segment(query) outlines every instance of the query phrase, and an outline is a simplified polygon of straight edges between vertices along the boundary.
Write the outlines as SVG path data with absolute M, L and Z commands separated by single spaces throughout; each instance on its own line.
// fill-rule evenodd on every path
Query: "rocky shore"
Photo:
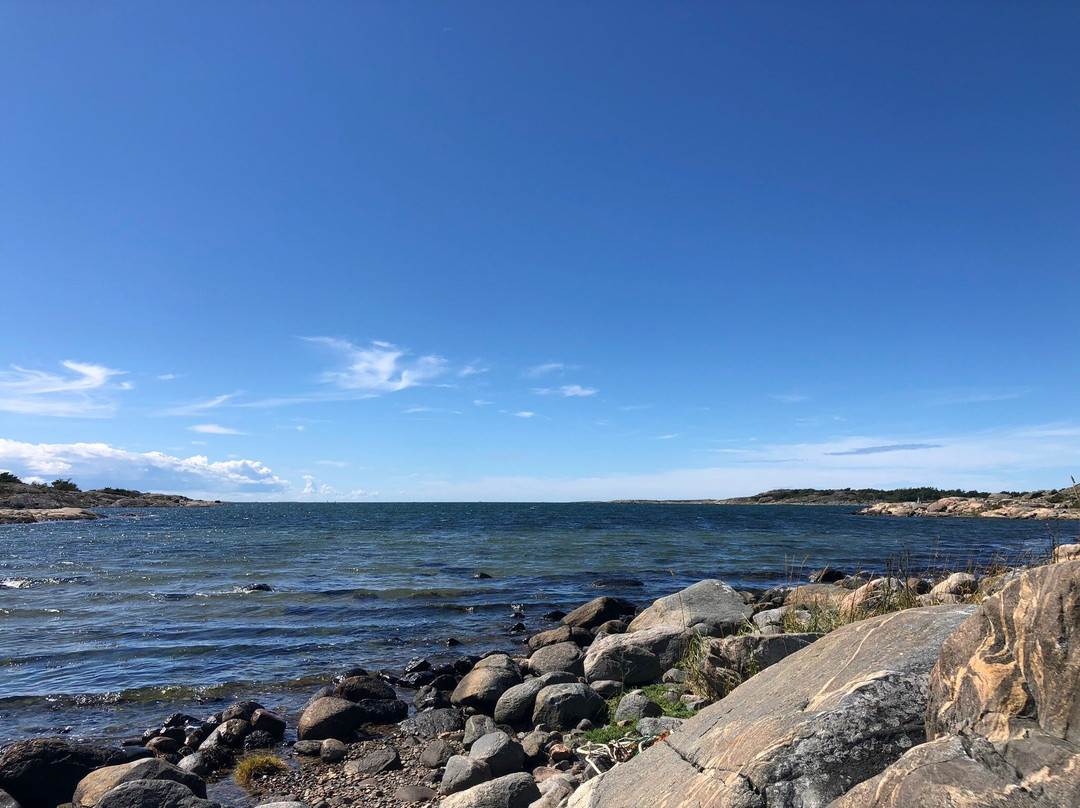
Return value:
M 1073 490 L 1050 490 L 1014 494 L 1004 493 L 990 494 L 984 497 L 947 497 L 927 502 L 878 503 L 858 511 L 860 515 L 911 517 L 973 517 L 1007 519 L 1061 520 L 1080 520 L 1080 501 Z
M 0 806 L 7 808 L 220 808 L 225 783 L 241 783 L 250 797 L 235 804 L 282 808 L 438 806 L 453 808 L 634 808 L 640 806 L 756 808 L 930 806 L 1074 806 L 1080 803 L 1080 739 L 1072 721 L 1080 705 L 1080 580 L 1080 545 L 1065 545 L 1045 566 L 921 577 L 873 577 L 825 568 L 797 586 L 737 591 L 720 580 L 706 579 L 643 607 L 620 598 L 601 596 L 567 614 L 550 612 L 551 627 L 514 647 L 484 655 L 410 660 L 400 671 L 343 670 L 313 695 L 294 722 L 246 700 L 203 718 L 177 712 L 116 748 L 49 738 L 16 742 L 0 756 Z
M 0 524 L 24 524 L 46 521 L 60 521 L 101 518 L 101 515 L 87 509 L 93 508 L 208 507 L 223 504 L 219 501 L 195 500 L 181 495 L 148 493 L 127 489 L 110 488 L 81 491 L 71 485 L 72 490 L 39 484 L 7 481 L 0 481 Z

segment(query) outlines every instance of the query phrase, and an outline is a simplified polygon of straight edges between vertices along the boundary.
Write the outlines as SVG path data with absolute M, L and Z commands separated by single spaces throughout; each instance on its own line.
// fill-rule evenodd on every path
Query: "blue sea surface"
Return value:
M 345 504 L 273 503 L 185 509 L 103 510 L 108 519 L 0 526 L 0 742 L 67 731 L 73 737 L 112 739 L 137 734 L 177 709 L 202 716 L 220 708 L 220 700 L 253 696 L 293 718 L 311 691 L 344 666 L 399 670 L 413 656 L 442 657 L 520 647 L 521 638 L 508 635 L 518 604 L 529 634 L 552 627 L 541 615 L 553 609 L 568 610 L 602 593 L 623 596 L 641 606 L 703 578 L 720 578 L 739 588 L 795 583 L 820 566 L 881 571 L 903 557 L 906 568 L 977 566 L 1000 557 L 1007 560 L 1046 554 L 1049 530 L 1075 530 L 1075 526 L 981 519 L 906 519 L 854 516 L 851 508 L 658 504 Z

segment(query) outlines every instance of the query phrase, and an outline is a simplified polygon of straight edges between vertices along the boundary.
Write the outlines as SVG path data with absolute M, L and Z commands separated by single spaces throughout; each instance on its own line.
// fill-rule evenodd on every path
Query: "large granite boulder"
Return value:
M 583 719 L 593 720 L 602 717 L 607 708 L 606 702 L 587 685 L 579 683 L 549 685 L 537 693 L 532 719 L 533 726 L 545 724 L 555 731 L 572 730 Z
M 572 642 L 581 647 L 586 647 L 595 639 L 592 631 L 577 627 L 563 626 L 559 627 L 533 635 L 527 641 L 528 651 L 533 652 L 543 647 L 559 643 Z
M 461 679 L 451 696 L 451 701 L 455 706 L 472 709 L 489 714 L 493 712 L 499 698 L 509 688 L 522 682 L 520 665 L 508 656 L 503 654 L 497 654 L 482 659 Z
M 489 781 L 452 795 L 448 797 L 440 804 L 440 808 L 526 808 L 542 796 L 531 774 L 523 773 L 515 773 Z
M 633 615 L 636 611 L 634 604 L 621 598 L 608 596 L 601 596 L 577 608 L 562 618 L 561 625 L 589 630 L 594 630 L 602 624 L 611 620 L 615 620 L 625 615 Z
M 345 741 L 351 739 L 356 730 L 364 723 L 365 713 L 359 704 L 339 697 L 327 696 L 315 700 L 305 708 L 298 723 L 297 734 L 299 740 L 323 740 L 329 738 Z
M 630 622 L 628 632 L 661 626 L 693 630 L 708 636 L 725 636 L 733 633 L 750 620 L 753 610 L 739 593 L 722 581 L 714 579 L 705 579 L 679 592 L 659 599 Z
M 109 790 L 97 804 L 98 808 L 222 808 L 222 804 L 197 797 L 192 791 L 179 782 L 168 780 L 137 780 L 123 783 Z
M 471 759 L 483 761 L 489 767 L 492 777 L 497 777 L 521 771 L 524 764 L 524 754 L 521 744 L 509 737 L 505 732 L 495 731 L 484 735 L 473 744 L 468 755 Z
M 1013 735 L 1013 719 L 1022 718 L 1036 723 L 1041 730 L 1073 744 L 1080 743 L 1080 645 L 1080 560 L 1034 568 L 983 603 L 977 616 L 966 622 L 947 642 L 931 678 L 927 729 L 932 738 L 948 734 L 979 734 L 995 742 Z
M 416 713 L 407 720 L 402 727 L 407 734 L 426 739 L 436 737 L 444 733 L 462 731 L 465 726 L 465 720 L 460 711 L 453 708 L 439 708 Z
M 557 671 L 526 680 L 521 684 L 509 688 L 499 698 L 494 709 L 494 722 L 500 724 L 516 725 L 527 723 L 531 718 L 537 694 L 545 687 L 552 684 L 574 683 L 578 679 L 570 672 Z
M 682 628 L 666 626 L 657 626 L 624 634 L 602 636 L 590 646 L 585 656 L 584 667 L 585 676 L 588 681 L 611 680 L 633 685 L 648 683 L 660 678 L 665 671 L 675 666 L 687 650 L 690 632 Z
M 201 777 L 162 760 L 156 759 L 143 759 L 129 763 L 104 767 L 91 772 L 79 782 L 71 801 L 76 808 L 93 808 L 108 791 L 122 783 L 139 780 L 168 780 L 180 783 L 187 787 L 195 796 L 203 798 L 207 796 L 205 783 Z
M 544 646 L 533 653 L 528 660 L 530 670 L 533 674 L 541 675 L 558 671 L 570 672 L 579 675 L 583 674 L 583 662 L 584 654 L 577 644 L 570 642 L 566 642 Z
M 706 708 L 641 755 L 584 785 L 570 799 L 569 808 L 636 808 L 644 804 L 675 808 L 708 805 L 712 808 L 792 808 L 825 805 L 860 782 L 879 773 L 911 747 L 923 742 L 927 676 L 947 638 L 975 607 L 939 606 L 890 614 L 845 626 L 791 655 L 740 685 L 722 700 Z
M 857 787 L 835 803 L 838 808 L 890 808 L 949 805 L 959 808 L 1065 808 L 1080 805 L 1080 615 L 1080 560 L 1029 570 L 993 596 L 947 640 L 930 678 L 926 726 L 931 742 L 908 753 L 879 776 Z
M 90 744 L 73 743 L 60 739 L 34 739 L 13 743 L 0 758 L 0 788 L 6 791 L 25 808 L 52 808 L 62 803 L 70 802 L 78 783 L 95 768 L 128 762 L 130 758 L 121 750 L 98 747 Z

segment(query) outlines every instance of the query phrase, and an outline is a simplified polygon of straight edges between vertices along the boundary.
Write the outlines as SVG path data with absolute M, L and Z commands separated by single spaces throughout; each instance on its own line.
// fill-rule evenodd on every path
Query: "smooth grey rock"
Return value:
M 788 614 L 792 619 L 802 624 L 808 623 L 812 616 L 809 611 L 787 607 L 777 607 L 759 612 L 753 615 L 752 621 L 757 630 L 770 626 L 779 626 Z
M 595 629 L 607 621 L 618 619 L 624 615 L 635 614 L 636 608 L 632 603 L 621 598 L 607 596 L 603 596 L 590 601 L 574 610 L 562 618 L 561 622 L 564 626 L 588 629 Z
M 364 713 L 360 705 L 348 700 L 332 696 L 316 699 L 305 709 L 298 723 L 297 732 L 299 740 L 323 740 L 327 738 L 335 738 L 342 741 L 348 741 L 363 723 Z
M 389 771 L 402 770 L 402 763 L 398 751 L 392 748 L 376 749 L 358 761 L 350 769 L 362 775 L 373 776 Z
M 532 803 L 540 798 L 540 793 L 531 775 L 524 773 L 516 773 L 486 782 L 450 796 L 440 804 L 440 808 L 527 808 Z
M 573 641 L 544 646 L 533 653 L 529 659 L 529 668 L 532 673 L 540 675 L 558 671 L 569 672 L 578 675 L 583 675 L 583 652 Z
M 106 793 L 97 804 L 97 808 L 221 808 L 219 803 L 196 797 L 184 784 L 167 780 L 138 780 L 120 784 Z
M 687 648 L 690 632 L 682 629 L 666 626 L 657 626 L 624 634 L 604 636 L 596 640 L 586 653 L 584 671 L 586 679 L 591 682 L 597 680 L 614 680 L 629 684 L 646 684 L 658 679 L 664 671 L 674 666 L 681 659 Z
M 568 642 L 573 642 L 580 647 L 586 647 L 594 640 L 593 632 L 582 628 L 565 626 L 560 627 L 536 634 L 530 637 L 526 644 L 530 652 L 534 652 L 540 648 L 557 643 Z
M 319 756 L 322 746 L 322 741 L 318 740 L 302 740 L 296 742 L 293 746 L 293 751 L 300 756 Z
M 712 808 L 795 808 L 799 806 L 824 806 L 856 784 L 881 772 L 909 748 L 924 741 L 928 675 L 946 639 L 972 611 L 974 607 L 948 606 L 907 610 L 853 623 L 838 629 L 744 682 L 726 697 L 698 713 L 644 753 L 587 784 L 570 798 L 569 808 L 631 808 L 660 804 L 673 808 L 708 805 Z
M 23 808 L 10 794 L 0 788 L 0 808 Z
M 472 670 L 463 677 L 451 695 L 451 701 L 455 706 L 474 709 L 488 714 L 492 713 L 499 698 L 507 689 L 523 682 L 519 665 L 504 654 L 481 659 Z
M 660 716 L 662 712 L 660 705 L 653 701 L 641 690 L 635 690 L 623 696 L 620 700 L 612 720 L 619 721 L 629 719 L 637 719 Z
M 333 695 L 350 701 L 357 702 L 368 700 L 392 700 L 396 698 L 396 693 L 390 685 L 375 676 L 355 676 L 344 679 L 335 686 Z
M 322 741 L 320 751 L 320 759 L 325 763 L 331 764 L 339 762 L 344 759 L 347 753 L 347 748 L 343 742 L 334 738 L 327 738 Z
M 468 748 L 480 738 L 489 733 L 498 731 L 498 727 L 496 723 L 490 716 L 481 714 L 470 716 L 465 723 L 465 731 L 462 743 L 465 748 Z
M 724 636 L 733 633 L 748 622 L 753 611 L 740 594 L 724 582 L 714 579 L 705 579 L 679 592 L 659 599 L 631 621 L 627 631 L 633 633 L 643 629 L 664 626 L 687 630 L 695 630 L 707 636 Z
M 537 694 L 533 715 L 533 726 L 544 724 L 555 730 L 568 730 L 574 728 L 582 719 L 599 717 L 606 711 L 606 703 L 587 685 L 579 683 L 550 685 L 544 688 Z
M 465 725 L 465 719 L 459 710 L 451 708 L 442 708 L 417 713 L 410 717 L 403 726 L 408 734 L 421 738 L 432 738 L 447 732 L 455 732 L 463 730 Z
M 209 749 L 220 746 L 230 749 L 235 749 L 241 746 L 244 738 L 252 731 L 252 726 L 247 720 L 240 718 L 232 718 L 218 725 L 203 742 L 200 748 Z
M 495 707 L 494 718 L 497 724 L 517 725 L 529 721 L 532 715 L 536 694 L 545 687 L 551 684 L 570 683 L 578 680 L 571 672 L 556 671 L 541 676 L 526 680 L 521 684 L 510 688 L 501 695 Z
M 460 755 L 454 755 L 447 760 L 439 791 L 443 796 L 466 790 L 491 779 L 491 771 L 487 764 L 483 761 Z
M 429 742 L 425 747 L 421 754 L 419 761 L 421 766 L 432 769 L 437 769 L 443 767 L 446 763 L 455 753 L 453 747 L 444 740 L 438 738 Z
M 199 797 L 206 798 L 206 785 L 201 776 L 159 759 L 151 758 L 94 770 L 81 780 L 76 788 L 71 800 L 76 808 L 93 808 L 108 791 L 122 783 L 143 780 L 168 780 L 177 782 L 187 787 L 192 794 Z
M 524 753 L 520 744 L 513 740 L 505 733 L 501 731 L 497 731 L 486 734 L 475 742 L 470 749 L 469 757 L 475 760 L 481 760 L 487 764 L 491 772 L 491 776 L 496 778 L 508 774 L 521 771 L 524 764 Z

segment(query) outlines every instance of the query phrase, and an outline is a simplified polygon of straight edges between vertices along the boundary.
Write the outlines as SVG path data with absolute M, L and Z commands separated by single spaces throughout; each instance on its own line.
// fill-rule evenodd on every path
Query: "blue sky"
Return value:
M 11 3 L 0 5 L 0 465 L 22 476 L 180 492 L 231 499 L 532 500 L 729 497 L 780 486 L 932 486 L 999 489 L 1061 488 L 1080 467 L 1078 312 L 1080 308 L 1079 7 L 1074 3 L 285 3 Z

